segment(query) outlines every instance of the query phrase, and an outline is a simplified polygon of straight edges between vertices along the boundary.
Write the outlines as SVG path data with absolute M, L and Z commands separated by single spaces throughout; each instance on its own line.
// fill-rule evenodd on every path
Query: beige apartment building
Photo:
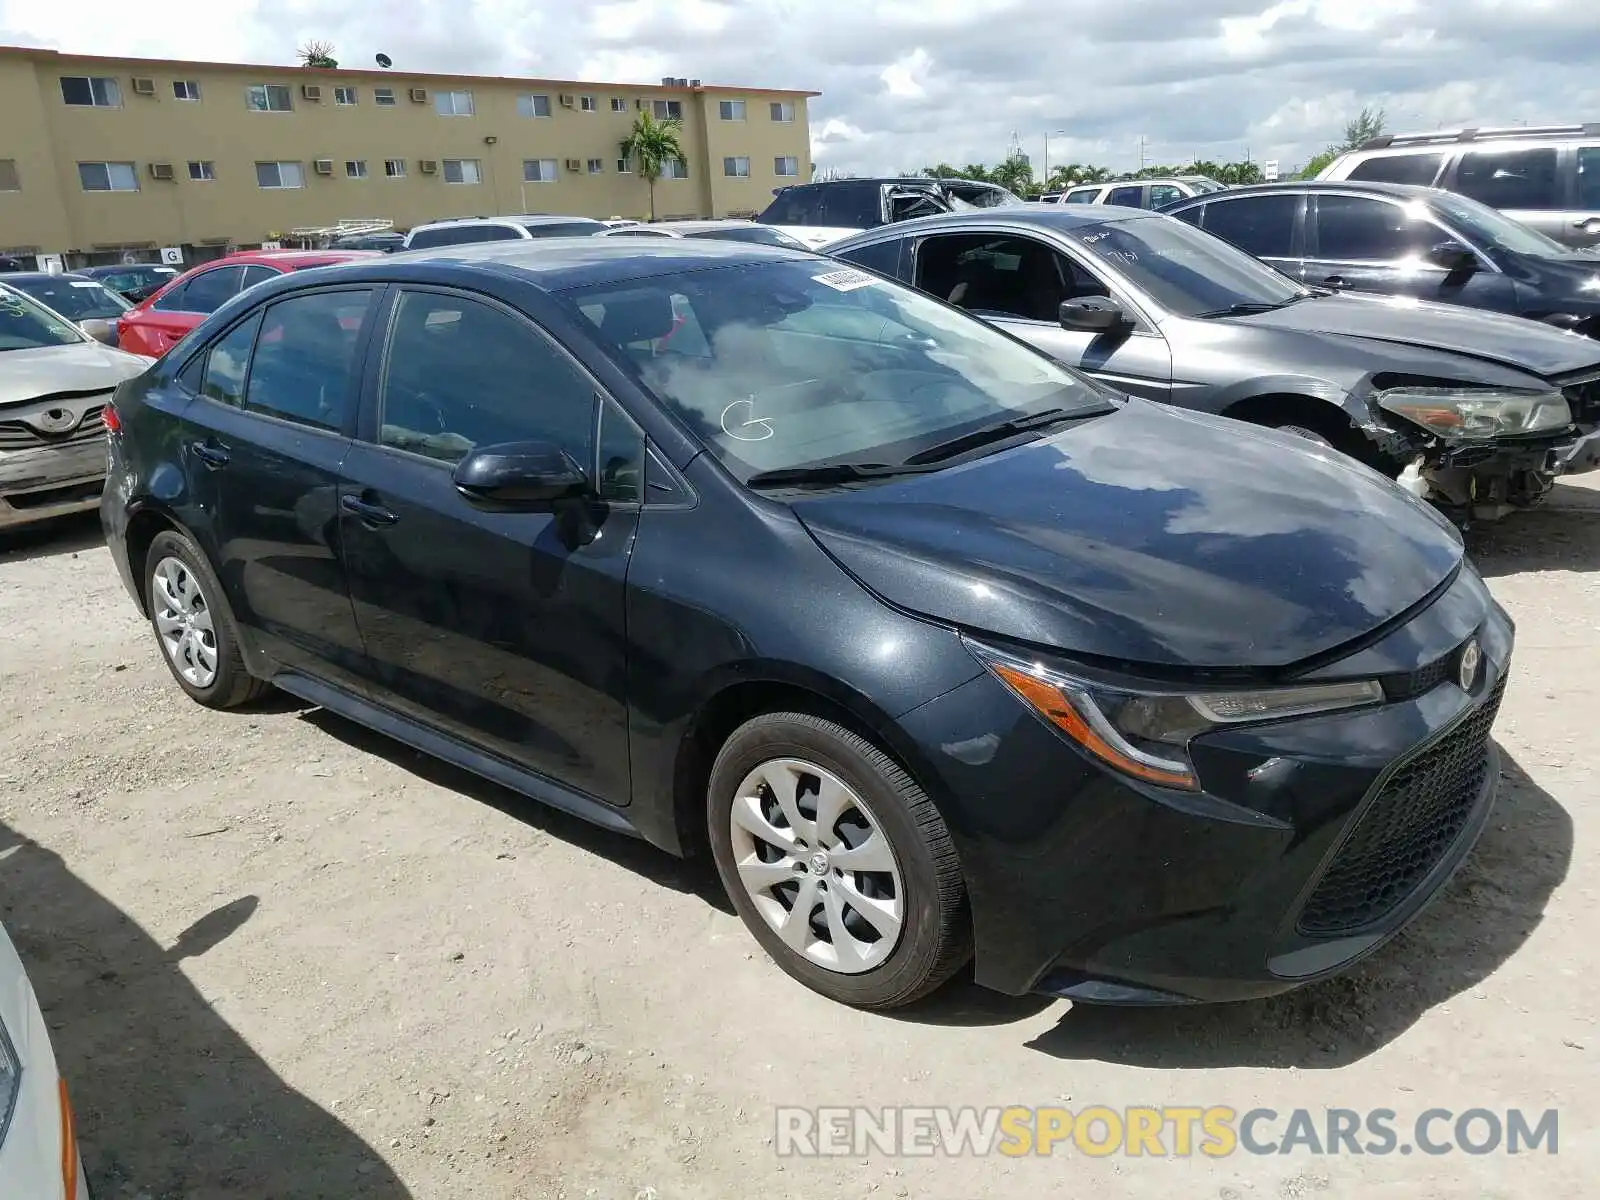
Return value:
M 687 78 L 663 79 L 658 86 L 430 74 L 378 69 L 327 69 L 85 56 L 0 46 L 0 256 L 63 255 L 69 266 L 154 258 L 162 248 L 182 247 L 186 263 L 352 219 L 389 220 L 399 229 L 440 217 L 543 212 L 643 218 L 649 213 L 648 186 L 619 151 L 639 111 L 680 119 L 684 155 L 655 186 L 658 217 L 751 215 L 765 207 L 775 188 L 811 177 L 807 103 L 816 92 L 712 86 Z

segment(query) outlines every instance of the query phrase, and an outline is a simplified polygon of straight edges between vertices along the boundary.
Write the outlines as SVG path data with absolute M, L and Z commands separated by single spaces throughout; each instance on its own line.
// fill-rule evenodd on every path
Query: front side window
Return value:
M 840 255 L 840 257 L 884 275 L 898 277 L 902 252 L 905 242 L 901 239 L 892 239 L 859 248 Z
M 1352 181 L 1380 182 L 1428 186 L 1433 184 L 1443 160 L 1442 152 L 1398 154 L 1369 158 L 1357 164 L 1346 177 Z
M 256 162 L 257 186 L 263 189 L 291 189 L 303 187 L 304 181 L 302 165 L 298 162 Z
M 1142 185 L 1127 186 L 1115 187 L 1110 190 L 1105 203 L 1109 205 L 1141 208 L 1144 189 Z
M 119 82 L 113 77 L 60 77 L 60 86 L 63 103 L 70 106 L 103 107 L 120 107 L 122 102 Z
M 1054 408 L 1091 412 L 1107 405 L 1098 386 L 1040 354 L 911 290 L 849 267 L 795 260 L 686 271 L 570 290 L 562 297 L 590 326 L 595 343 L 688 427 L 735 476 L 745 481 L 758 472 L 844 460 L 898 463 L 919 449 L 1009 417 Z
M 442 163 L 442 170 L 446 183 L 455 184 L 475 185 L 481 182 L 480 161 L 467 159 L 444 159 Z
M 1301 200 L 1297 194 L 1265 195 L 1231 200 L 1214 199 L 1206 203 L 1202 228 L 1256 257 L 1288 257 L 1292 254 L 1295 224 Z M 1179 218 L 1188 219 L 1187 211 Z
M 284 85 L 263 84 L 248 86 L 247 91 L 247 106 L 251 111 L 270 112 L 285 112 L 293 110 L 290 89 Z
M 1096 200 L 1101 189 L 1096 186 L 1085 188 L 1075 189 L 1067 192 L 1062 198 L 1061 203 L 1074 204 L 1093 204 Z
M 519 116 L 531 118 L 548 118 L 550 114 L 550 99 L 548 95 L 538 94 L 524 94 L 517 97 L 517 108 Z
M 798 159 L 794 156 L 779 156 L 774 158 L 774 174 L 779 177 L 797 177 L 799 173 Z
M 1048 245 L 1027 237 L 982 234 L 927 237 L 916 252 L 915 281 L 918 288 L 967 311 L 1011 316 L 1036 321 L 1057 321 L 1060 304 L 1065 300 L 1108 295 L 1108 290 L 1095 276 Z
M 1582 210 L 1600 210 L 1600 146 L 1582 146 L 1576 150 L 1578 205 Z
M 244 409 L 326 430 L 341 430 L 351 401 L 358 337 L 372 291 L 363 289 L 296 296 L 270 305 L 265 312 L 250 366 L 244 400 Z
M 1435 226 L 1412 207 L 1365 197 L 1326 194 L 1317 196 L 1315 225 L 1317 258 L 1357 262 L 1390 262 L 1421 254 L 1443 237 Z
M 262 316 L 258 313 L 243 321 L 215 343 L 206 354 L 201 394 L 214 401 L 236 408 L 243 407 L 245 381 L 251 353 Z
M 738 156 L 731 156 L 723 158 L 724 177 L 737 178 L 748 178 L 750 174 L 750 161 L 748 157 Z
M 1166 204 L 1173 203 L 1185 198 L 1184 193 L 1178 188 L 1172 185 L 1152 184 L 1148 190 L 1148 208 L 1157 209 Z
M 454 465 L 475 446 L 521 441 L 542 441 L 555 444 L 587 467 L 592 461 L 595 391 L 593 385 L 559 349 L 525 321 L 491 305 L 457 295 L 407 291 L 400 296 L 391 324 L 380 388 L 380 444 Z
M 435 93 L 434 99 L 437 113 L 442 116 L 472 116 L 474 112 L 474 100 L 472 91 L 447 91 Z
M 266 282 L 276 277 L 281 273 L 276 270 L 259 264 L 251 264 L 244 267 L 240 283 L 240 291 L 248 290 L 260 283 Z
M 599 467 L 598 490 L 600 500 L 616 503 L 639 503 L 643 498 L 646 450 L 645 435 L 626 413 L 608 397 L 601 406 L 597 462 Z
M 1560 201 L 1557 148 L 1550 147 L 1524 150 L 1493 150 L 1469 151 L 1463 154 L 1457 169 L 1456 190 L 1493 208 L 1516 210 L 1546 210 L 1559 207 Z
M 557 181 L 559 176 L 558 163 L 556 159 L 541 159 L 539 160 L 525 160 L 523 165 L 524 171 L 524 181 L 531 183 L 552 183 Z
M 85 339 L 70 323 L 25 295 L 0 283 L 0 352 L 79 344 Z
M 132 162 L 90 162 L 78 164 L 81 186 L 85 192 L 134 192 L 139 190 L 137 171 Z
M 1140 217 L 1065 230 L 1063 235 L 1091 260 L 1102 263 L 1165 310 L 1180 316 L 1222 315 L 1240 305 L 1278 307 L 1311 295 L 1287 277 L 1223 241 L 1180 222 L 1154 217 Z

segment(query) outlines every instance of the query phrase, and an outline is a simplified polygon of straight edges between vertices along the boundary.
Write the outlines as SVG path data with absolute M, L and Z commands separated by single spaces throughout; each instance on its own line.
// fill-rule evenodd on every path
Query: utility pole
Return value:
M 1145 150 L 1147 139 L 1144 135 L 1140 135 L 1137 145 L 1138 157 L 1138 170 L 1142 172 L 1145 165 Z

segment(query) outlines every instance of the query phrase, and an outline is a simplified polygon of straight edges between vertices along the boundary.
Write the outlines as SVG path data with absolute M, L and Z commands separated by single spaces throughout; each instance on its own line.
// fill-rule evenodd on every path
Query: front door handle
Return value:
M 1594 232 L 1593 231 L 1600 230 L 1600 217 L 1584 217 L 1573 222 L 1573 228 Z
M 216 469 L 225 467 L 230 459 L 229 451 L 227 447 L 213 440 L 192 442 L 191 449 L 194 455 L 209 468 Z
M 381 505 L 365 501 L 354 495 L 347 494 L 342 496 L 340 502 L 343 510 L 357 517 L 364 524 L 372 528 L 393 525 L 400 519 L 397 514 Z
M 1347 282 L 1342 276 L 1336 275 L 1331 275 L 1324 278 L 1320 281 L 1320 285 L 1335 289 L 1342 289 L 1348 286 Z

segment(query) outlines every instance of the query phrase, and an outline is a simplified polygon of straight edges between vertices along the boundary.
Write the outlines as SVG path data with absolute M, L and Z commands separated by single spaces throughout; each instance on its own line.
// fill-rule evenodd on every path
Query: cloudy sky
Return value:
M 1286 169 L 1320 150 L 1365 103 L 1383 104 L 1395 129 L 1428 129 L 1466 124 L 1556 123 L 1600 118 L 1600 20 L 1593 0 L 974 0 L 620 0 L 583 4 L 533 0 L 164 0 L 155 8 L 126 0 L 0 0 L 0 43 L 43 45 L 95 53 L 292 63 L 294 48 L 310 38 L 331 40 L 346 64 L 369 63 L 381 49 L 401 68 L 646 83 L 671 73 L 724 83 L 820 90 L 812 111 L 813 150 L 820 165 L 850 171 L 897 171 L 935 162 L 996 162 L 1017 134 L 1038 171 L 1048 139 L 1050 162 L 1092 162 L 1123 171 L 1145 161 L 1279 159 Z

